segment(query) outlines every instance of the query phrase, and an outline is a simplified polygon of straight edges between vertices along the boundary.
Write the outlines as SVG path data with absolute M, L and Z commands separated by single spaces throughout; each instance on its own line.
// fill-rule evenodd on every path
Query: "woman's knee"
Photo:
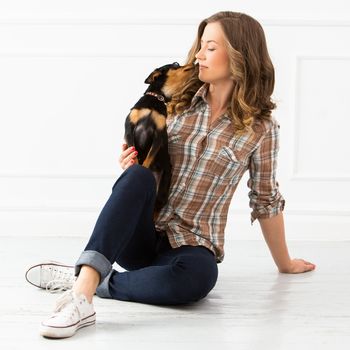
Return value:
M 178 299 L 178 302 L 182 304 L 197 301 L 206 297 L 216 284 L 218 276 L 218 270 L 216 261 L 209 258 L 203 259 L 194 264 L 193 260 L 186 262 L 185 256 L 183 259 L 179 259 L 175 265 L 173 266 L 175 275 L 181 276 L 174 287 L 174 291 Z
M 126 169 L 117 180 L 112 189 L 113 190 L 117 183 L 123 178 L 127 179 L 134 186 L 135 186 L 139 185 L 144 187 L 148 187 L 151 189 L 156 189 L 156 181 L 154 176 L 152 172 L 149 168 L 146 168 L 138 164 L 134 164 Z

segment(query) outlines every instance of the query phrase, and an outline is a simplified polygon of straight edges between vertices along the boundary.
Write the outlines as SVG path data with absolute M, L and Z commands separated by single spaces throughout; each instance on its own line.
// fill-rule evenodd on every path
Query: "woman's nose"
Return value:
M 195 58 L 199 60 L 203 60 L 204 58 L 202 54 L 201 53 L 201 49 L 200 52 L 199 50 L 195 56 Z

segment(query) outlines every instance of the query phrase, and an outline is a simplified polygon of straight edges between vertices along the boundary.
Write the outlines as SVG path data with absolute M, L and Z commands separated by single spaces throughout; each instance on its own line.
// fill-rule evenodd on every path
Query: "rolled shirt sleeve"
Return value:
M 272 126 L 262 138 L 262 140 L 260 144 L 250 157 L 249 172 L 250 177 L 247 184 L 250 189 L 248 195 L 250 200 L 249 204 L 252 209 L 251 216 L 251 225 L 258 218 L 269 218 L 274 216 L 283 211 L 285 205 L 285 201 L 279 190 L 279 185 L 276 179 L 277 159 L 279 147 L 279 125 L 276 120 L 272 119 Z

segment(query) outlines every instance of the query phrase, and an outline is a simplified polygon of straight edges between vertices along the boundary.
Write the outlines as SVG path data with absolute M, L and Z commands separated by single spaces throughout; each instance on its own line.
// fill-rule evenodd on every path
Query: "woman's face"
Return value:
M 229 59 L 226 47 L 224 41 L 224 34 L 220 24 L 217 21 L 212 23 L 208 23 L 205 28 L 201 38 L 201 45 L 200 49 L 195 56 L 199 63 L 199 74 L 198 78 L 202 81 L 208 83 L 217 83 L 221 81 L 230 80 L 231 73 L 229 69 Z

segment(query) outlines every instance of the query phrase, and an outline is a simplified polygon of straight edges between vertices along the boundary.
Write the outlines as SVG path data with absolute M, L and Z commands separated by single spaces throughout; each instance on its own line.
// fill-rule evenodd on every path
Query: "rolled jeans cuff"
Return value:
M 109 291 L 109 281 L 114 270 L 112 269 L 109 273 L 99 285 L 96 290 L 96 295 L 102 298 L 112 298 L 112 297 Z
M 112 270 L 112 266 L 109 260 L 102 254 L 96 251 L 90 250 L 85 250 L 87 251 L 83 251 L 75 265 L 75 276 L 78 276 L 80 272 L 82 264 L 83 265 L 87 265 L 92 267 L 97 271 L 99 272 L 100 276 L 100 285 L 106 277 L 111 271 Z

